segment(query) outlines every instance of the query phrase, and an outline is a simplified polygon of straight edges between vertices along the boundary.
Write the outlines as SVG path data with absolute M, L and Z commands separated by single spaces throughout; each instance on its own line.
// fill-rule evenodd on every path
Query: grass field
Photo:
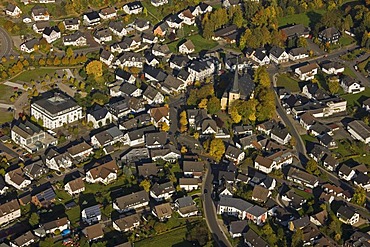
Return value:
M 183 43 L 185 40 L 189 39 L 194 43 L 195 47 L 195 51 L 196 53 L 201 51 L 204 50 L 208 50 L 213 48 L 217 46 L 218 44 L 216 41 L 204 39 L 200 34 L 195 34 L 197 35 L 190 36 L 168 44 L 168 46 L 172 53 L 173 52 L 178 52 L 178 45 Z
M 342 95 L 343 98 L 347 100 L 347 106 L 361 106 L 362 102 L 369 97 L 370 97 L 370 88 L 366 88 L 365 91 L 362 92 L 357 94 L 348 94 Z
M 6 85 L 0 84 L 0 101 L 3 101 L 5 103 L 9 103 L 9 99 L 14 93 L 14 89 L 11 87 Z
M 283 87 L 290 90 L 292 92 L 299 92 L 300 90 L 299 83 L 298 85 L 298 80 L 296 80 L 286 74 L 282 74 L 278 76 L 277 81 L 277 86 L 279 87 Z
M 177 229 L 167 233 L 151 238 L 146 239 L 135 243 L 135 246 L 138 247 L 157 246 L 166 247 L 179 246 L 183 247 L 192 246 L 192 244 L 185 240 L 186 232 L 187 234 L 187 230 L 186 226 L 181 228 Z
M 356 76 L 352 70 L 350 68 L 346 67 L 345 68 L 345 69 L 343 73 L 345 75 L 356 78 Z
M 314 137 L 307 134 L 305 135 L 301 135 L 302 140 L 306 143 L 305 144 L 306 146 L 308 142 L 315 143 L 317 143 L 317 139 Z
M 17 80 L 26 82 L 30 82 L 30 80 L 42 80 L 47 74 L 50 76 L 54 75 L 56 69 L 40 68 L 32 70 L 26 71 L 25 71 L 21 74 L 11 80 L 12 81 L 16 82 Z
M 0 124 L 6 123 L 7 122 L 11 122 L 13 119 L 13 113 L 7 111 L 3 109 L 0 109 Z
M 284 26 L 290 24 L 302 24 L 306 26 L 310 26 L 318 22 L 323 14 L 327 11 L 325 10 L 316 10 L 312 11 L 309 11 L 309 12 L 291 15 L 279 18 L 278 21 L 279 26 Z

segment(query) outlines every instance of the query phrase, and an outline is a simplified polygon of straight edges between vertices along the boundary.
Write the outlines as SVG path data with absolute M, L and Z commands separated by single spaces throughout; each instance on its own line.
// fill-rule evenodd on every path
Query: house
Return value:
M 145 55 L 146 64 L 152 67 L 157 67 L 155 66 L 159 65 L 161 60 L 156 57 L 151 53 L 150 52 L 146 52 Z
M 289 61 L 289 56 L 287 52 L 283 49 L 277 46 L 273 46 L 270 50 L 269 53 L 269 57 L 271 61 L 277 64 L 279 64 L 284 63 Z
M 151 33 L 145 32 L 144 33 L 143 32 L 141 36 L 142 40 L 142 43 L 150 44 L 154 44 L 158 42 L 158 37 Z M 152 54 L 154 54 L 153 52 L 152 50 Z
M 346 164 L 342 164 L 340 168 L 338 170 L 338 174 L 339 178 L 343 179 L 347 181 L 350 181 L 355 177 L 356 173 L 355 169 L 353 169 L 347 165 Z
M 187 160 L 183 161 L 183 165 L 182 169 L 184 174 L 184 176 L 189 177 L 197 178 L 201 178 L 203 174 L 204 168 L 204 163 L 200 161 L 185 161 Z
M 185 42 L 180 45 L 178 49 L 179 49 L 179 53 L 184 54 L 189 54 L 194 52 L 195 50 L 195 46 L 191 40 L 186 40 Z
M 36 189 L 33 190 L 31 194 L 31 201 L 35 206 L 39 207 L 50 208 L 53 204 L 55 201 L 57 196 L 56 195 L 53 189 L 50 184 L 46 183 L 46 184 L 41 185 Z
M 335 43 L 334 44 L 338 42 L 341 35 L 340 31 L 335 27 L 330 27 L 325 29 L 320 32 L 319 32 L 318 36 L 318 40 L 323 43 L 325 44 L 327 43 L 331 44 Z
M 73 159 L 82 160 L 86 159 L 91 153 L 92 153 L 93 149 L 90 145 L 85 142 L 82 142 L 78 144 L 70 147 L 66 150 Z
M 327 148 L 331 149 L 336 148 L 338 147 L 336 142 L 333 137 L 326 133 L 327 134 L 322 135 L 318 137 L 319 141 L 320 144 Z
M 285 187 L 281 187 L 280 194 L 282 201 L 285 206 L 289 206 L 290 208 L 295 210 L 297 211 L 301 210 L 304 205 L 306 204 L 307 200 L 303 197 L 297 194 L 295 190 L 287 188 L 288 191 L 284 192 Z
M 102 183 L 105 185 L 110 184 L 108 183 L 112 182 L 117 179 L 118 166 L 117 165 L 115 160 L 106 161 L 103 159 L 94 164 L 93 167 L 86 172 L 86 182 L 91 183 Z
M 96 11 L 92 11 L 88 13 L 85 13 L 83 16 L 83 22 L 85 26 L 91 27 L 95 26 L 100 25 L 100 21 L 101 19 L 99 13 Z
M 343 89 L 345 93 L 350 93 L 354 94 L 359 93 L 365 90 L 365 87 L 358 82 L 353 78 L 349 76 L 345 76 L 340 80 L 340 84 Z
M 97 224 L 85 227 L 82 231 L 87 239 L 91 242 L 92 241 L 96 241 L 94 240 L 100 239 L 104 237 L 103 227 L 102 224 L 99 223 Z
M 299 48 L 294 48 L 290 50 L 288 55 L 290 60 L 294 61 L 307 58 L 309 57 L 309 53 L 307 49 L 308 48 L 301 47 L 297 47 Z
M 168 0 L 151 0 L 151 4 L 156 7 L 158 7 L 164 5 L 168 3 Z
M 370 98 L 367 98 L 367 99 L 363 101 L 362 106 L 362 108 L 366 110 L 368 113 L 370 110 Z
M 187 25 L 194 25 L 195 23 L 195 17 L 189 9 L 186 9 L 184 10 L 180 13 L 179 13 L 178 17 L 183 20 L 183 23 Z
M 122 38 L 122 37 L 127 35 L 128 33 L 128 32 L 124 25 L 121 21 L 113 21 L 109 23 L 108 27 L 109 29 L 113 34 L 114 35 L 118 36 L 118 38 Z
M 111 66 L 112 64 L 113 58 L 114 60 L 114 55 L 108 50 L 102 50 L 100 54 L 100 58 L 99 56 L 100 61 L 104 63 L 108 66 Z
M 346 205 L 343 205 L 339 207 L 336 213 L 336 215 L 339 219 L 341 221 L 346 224 L 351 225 L 352 225 L 356 224 L 359 220 L 360 218 L 358 213 L 351 207 Z
M 7 190 L 10 188 L 6 186 L 4 179 L 1 175 L 0 178 L 0 195 L 5 195 Z
M 39 5 L 35 5 L 31 10 L 31 15 L 34 21 L 48 21 L 50 16 L 49 15 L 47 8 L 45 8 Z
M 187 69 L 189 73 L 193 76 L 194 80 L 202 80 L 206 78 L 211 76 L 216 73 L 221 69 L 221 64 L 220 64 L 218 59 L 213 57 L 202 57 L 204 58 L 200 58 L 192 60 L 191 61 Z
M 304 216 L 304 217 L 293 220 L 289 222 L 289 230 L 292 231 L 297 231 L 299 229 L 301 230 L 307 226 L 311 224 L 309 216 Z
M 166 35 L 169 30 L 170 27 L 169 26 L 166 21 L 164 21 L 155 26 L 153 30 L 153 34 L 156 36 L 163 37 Z
M 27 179 L 21 167 L 20 167 L 16 169 L 8 172 L 5 175 L 5 182 L 10 185 L 14 187 L 19 190 L 20 190 L 27 187 L 31 184 L 31 180 Z
M 146 178 L 151 177 L 159 175 L 158 174 L 159 169 L 155 163 L 145 163 L 137 167 L 138 173 L 139 178 L 140 177 L 142 177 Z
M 48 170 L 48 168 L 44 166 L 44 164 L 42 160 L 40 158 L 40 160 L 33 162 L 25 166 L 24 166 L 23 170 L 26 176 L 33 180 L 37 179 L 46 174 L 47 174 Z
M 135 146 L 146 143 L 145 142 L 145 135 L 146 133 L 155 131 L 155 127 L 153 126 L 149 126 L 134 130 L 126 133 L 123 138 L 124 142 L 125 145 L 134 146 Z
M 324 226 L 328 218 L 328 212 L 325 210 L 322 211 L 310 216 L 310 221 L 317 226 Z
M 152 214 L 156 217 L 161 221 L 165 221 L 167 219 L 171 218 L 172 214 L 172 209 L 170 203 L 165 203 L 158 205 L 154 206 L 153 211 L 152 209 Z
M 105 29 L 99 29 L 94 31 L 93 36 L 95 41 L 100 44 L 104 44 L 104 43 L 112 41 L 112 35 L 111 31 L 107 28 L 103 28 Z
M 318 186 L 319 182 L 317 177 L 313 175 L 298 169 L 299 168 L 291 167 L 290 167 L 288 171 L 287 178 L 288 180 L 312 189 Z
M 73 165 L 72 158 L 67 152 L 63 153 L 59 153 L 58 151 L 54 149 L 49 149 L 45 154 L 45 163 L 48 168 L 53 170 L 60 171 L 61 169 L 65 169 L 70 167 Z
M 271 132 L 271 131 L 276 124 L 277 124 L 275 120 L 270 120 L 265 122 L 264 122 L 258 125 L 257 126 L 257 131 L 262 132 L 260 133 L 264 133 L 264 134 L 269 136 Z
M 229 232 L 232 238 L 235 238 L 240 237 L 245 233 L 246 233 L 249 228 L 248 225 L 248 221 L 246 220 L 237 220 L 239 221 L 234 221 L 230 222 L 229 228 Z
M 370 127 L 360 120 L 355 120 L 351 122 L 350 122 L 347 127 L 347 130 L 351 135 L 354 139 L 358 140 L 367 144 L 370 142 Z
M 129 15 L 134 14 L 140 14 L 143 10 L 143 6 L 140 1 L 133 1 L 135 2 L 131 2 L 124 5 L 123 8 L 124 12 Z
M 306 27 L 302 24 L 298 24 L 290 26 L 281 29 L 281 32 L 286 36 L 288 40 L 293 39 L 295 39 L 301 37 L 305 38 L 309 38 L 310 32 L 310 28 L 308 27 Z
M 186 191 L 191 191 L 199 189 L 200 186 L 199 183 L 200 182 L 199 179 L 195 178 L 179 178 L 179 184 L 180 188 L 185 190 Z
M 80 193 L 85 191 L 85 187 L 83 179 L 80 177 L 79 177 L 65 184 L 64 188 L 66 192 L 72 196 L 74 195 L 78 195 Z
M 41 34 L 42 34 L 43 30 L 47 27 L 50 27 L 50 22 L 48 21 L 39 21 L 32 25 L 32 28 L 36 33 Z
M 41 95 L 40 99 L 34 100 L 31 104 L 31 116 L 35 117 L 37 120 L 41 119 L 43 123 L 43 127 L 50 129 L 61 127 L 65 124 L 69 124 L 73 122 L 77 121 L 83 118 L 82 107 L 77 104 L 75 100 L 68 96 L 62 93 L 49 91 Z
M 326 169 L 329 171 L 336 171 L 336 167 L 337 168 L 339 164 L 337 160 L 330 154 L 325 154 L 323 158 L 322 159 L 322 164 L 325 168 Z
M 168 125 L 170 124 L 169 113 L 169 108 L 165 106 L 161 107 L 151 108 L 148 113 L 150 114 L 153 124 L 157 127 L 164 123 Z
M 228 8 L 237 6 L 241 4 L 241 1 L 239 0 L 224 0 L 222 1 L 222 5 L 224 8 Z
M 171 15 L 167 18 L 165 20 L 167 23 L 169 27 L 169 28 L 176 29 L 180 29 L 182 26 L 183 21 L 179 16 L 178 14 L 173 14 Z
M 169 199 L 175 191 L 175 189 L 172 183 L 173 182 L 167 182 L 163 183 L 160 184 L 156 183 L 155 183 L 150 190 L 150 196 L 156 200 L 157 201 L 161 201 Z
M 1 211 L 0 220 L 0 225 L 6 224 L 20 217 L 21 217 L 21 211 L 20 206 L 17 199 L 13 199 L 13 200 L 1 204 L 0 207 L 0 213 Z
M 254 201 L 265 203 L 271 194 L 271 191 L 270 191 L 266 188 L 259 185 L 256 185 L 253 189 L 252 196 L 252 200 L 256 200 Z
M 20 247 L 31 246 L 39 240 L 40 239 L 31 232 L 33 231 L 27 231 L 27 232 L 19 236 L 10 242 L 10 246 L 15 247 Z M 7 246 L 9 245 L 4 245 Z
M 104 8 L 99 11 L 99 15 L 102 20 L 106 20 L 116 18 L 117 16 L 117 10 L 113 7 L 108 7 Z
M 51 27 L 46 27 L 43 31 L 43 36 L 49 44 L 55 41 L 60 38 L 61 38 L 61 32 L 58 27 L 59 26 L 53 26 Z
M 252 247 L 267 247 L 269 246 L 267 242 L 260 236 L 254 231 L 250 228 L 249 228 L 246 233 L 243 234 L 244 242 L 247 246 Z
M 144 71 L 145 78 L 149 81 L 159 82 L 163 82 L 166 79 L 167 75 L 166 73 L 161 70 L 161 69 L 150 66 L 144 66 L 143 73 Z
M 311 63 L 313 64 L 309 64 L 302 66 L 301 66 L 295 69 L 295 73 L 299 78 L 300 80 L 305 81 L 312 80 L 314 77 L 318 72 L 318 68 L 319 68 L 317 64 L 315 63 Z
M 344 65 L 340 64 L 342 63 L 327 61 L 323 63 L 322 62 L 321 67 L 323 72 L 330 75 L 336 75 L 344 72 Z
M 242 220 L 246 219 L 247 214 L 247 210 L 253 206 L 252 204 L 244 200 L 239 198 L 227 197 L 221 197 L 219 202 L 217 206 L 217 214 L 225 214 L 229 215 L 234 216 Z
M 289 143 L 290 139 L 292 138 L 287 128 L 282 128 L 278 126 L 275 126 L 271 131 L 271 139 L 276 141 L 281 144 L 285 145 Z
M 225 158 L 228 159 L 236 164 L 240 164 L 244 159 L 245 157 L 245 153 L 240 149 L 233 146 L 229 145 L 226 150 L 225 154 Z
M 167 161 L 173 163 L 180 158 L 181 158 L 181 154 L 179 150 L 173 145 L 171 144 L 169 144 L 167 145 L 161 149 L 151 149 L 150 152 L 151 157 L 153 161 L 162 160 Z
M 117 80 L 132 84 L 135 84 L 136 78 L 130 73 L 123 70 L 119 68 L 118 67 L 115 71 L 115 76 L 116 80 Z
M 17 6 L 13 4 L 9 3 L 5 9 L 5 14 L 13 18 L 19 18 L 22 13 L 21 9 Z
M 149 193 L 144 190 L 136 192 L 120 197 L 116 198 L 113 203 L 113 209 L 114 209 L 121 213 L 124 212 L 132 210 L 136 210 L 140 208 L 145 207 L 148 205 L 149 201 Z
M 203 2 L 199 3 L 196 7 L 196 8 L 198 15 L 202 15 L 206 13 L 212 12 L 213 8 L 212 6 Z
M 75 31 L 79 30 L 80 24 L 80 20 L 77 18 L 72 18 L 70 19 L 66 19 L 63 21 L 65 29 L 65 30 L 70 31 Z
M 37 49 L 39 44 L 39 40 L 35 38 L 31 39 L 23 43 L 22 43 L 20 47 L 21 51 L 28 53 L 32 53 L 35 49 L 35 48 Z
M 314 117 L 310 113 L 306 112 L 307 113 L 302 114 L 300 117 L 299 121 L 303 128 L 307 130 L 310 130 L 311 127 L 315 122 L 316 121 Z
M 77 30 L 72 34 L 63 36 L 63 44 L 66 46 L 86 46 L 87 44 L 87 40 L 84 34 L 81 32 Z
M 167 133 L 165 132 L 155 132 L 151 133 L 147 133 L 145 136 L 145 139 L 146 147 L 151 149 L 156 148 L 160 148 L 164 147 L 167 143 Z
M 270 61 L 269 55 L 268 55 L 266 50 L 262 48 L 257 48 L 259 49 L 254 50 L 250 56 L 249 56 L 253 61 L 257 62 L 259 66 L 269 65 Z
M 140 32 L 144 32 L 144 31 L 149 29 L 150 27 L 150 22 L 144 19 L 139 18 L 137 19 L 132 23 L 132 27 L 138 31 Z
M 121 55 L 118 58 L 115 63 L 115 65 L 116 65 L 122 69 L 126 67 L 130 67 L 143 68 L 143 65 L 145 61 L 145 58 L 140 54 L 132 52 L 126 52 Z M 112 50 L 110 50 L 113 52 L 116 52 Z M 122 51 L 117 51 L 120 52 Z
M 117 126 L 114 126 L 110 128 L 102 131 L 98 133 L 91 137 L 91 143 L 94 147 L 99 148 L 104 147 L 109 145 L 113 145 L 118 142 L 121 142 L 123 137 L 123 134 L 121 130 L 119 130 Z
M 113 222 L 113 228 L 118 231 L 121 232 L 126 232 L 134 230 L 134 229 L 140 225 L 140 216 L 137 214 L 131 214 L 133 215 L 125 216 L 123 217 L 118 219 Z
M 37 126 L 27 120 L 23 122 L 21 120 L 17 120 L 11 130 L 11 139 L 18 145 L 26 150 L 31 153 L 36 151 L 47 147 L 50 145 L 55 145 L 57 142 L 57 140 L 49 134 Z
M 258 225 L 263 225 L 266 221 L 268 216 L 267 211 L 266 209 L 261 207 L 257 205 L 254 205 L 246 210 L 246 219 L 247 219 L 253 222 Z
M 150 105 L 162 104 L 164 101 L 164 96 L 157 90 L 153 87 L 152 86 L 148 86 L 144 91 L 143 93 L 143 97 L 147 102 Z
M 224 41 L 224 42 L 232 44 L 235 43 L 237 38 L 239 34 L 239 30 L 238 27 L 234 24 L 221 28 L 215 31 L 213 36 L 212 37 L 213 40 L 220 41 Z
M 94 128 L 96 129 L 106 125 L 112 123 L 112 115 L 108 110 L 106 107 L 102 107 L 98 105 L 96 106 L 95 106 L 93 110 L 87 114 L 87 122 L 91 122 Z
M 366 191 L 369 192 L 370 190 L 370 179 L 368 175 L 362 172 L 357 172 L 355 179 L 354 178 L 353 183 L 357 186 L 358 186 L 362 188 Z
M 101 211 L 99 205 L 94 205 L 83 209 L 81 212 L 81 218 L 83 222 L 89 225 L 91 225 L 97 223 L 101 220 Z
M 177 211 L 181 217 L 189 217 L 193 216 L 198 215 L 198 209 L 195 202 L 193 200 L 190 196 L 186 196 L 176 199 L 175 204 Z
M 62 218 L 47 222 L 48 223 L 43 224 L 43 227 L 47 235 L 48 234 L 54 234 L 55 232 L 55 231 L 59 230 L 59 232 L 63 232 L 62 231 L 70 228 L 70 222 L 67 217 L 64 217 Z

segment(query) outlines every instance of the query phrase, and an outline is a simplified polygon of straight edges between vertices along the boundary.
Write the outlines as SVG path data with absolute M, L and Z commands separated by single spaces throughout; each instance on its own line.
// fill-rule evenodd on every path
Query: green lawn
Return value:
M 30 80 L 42 80 L 47 74 L 50 76 L 54 75 L 54 74 L 56 71 L 56 69 L 43 68 L 39 68 L 34 70 L 24 71 L 24 72 L 11 80 L 14 81 L 14 82 L 18 80 L 26 82 L 30 82 Z
M 343 74 L 351 77 L 356 78 L 356 76 L 352 70 L 348 67 L 345 67 L 345 69 L 343 73 Z
M 317 143 L 317 139 L 314 137 L 307 134 L 305 135 L 301 135 L 302 140 L 306 143 L 304 144 L 307 145 L 307 142 L 316 143 Z
M 284 26 L 290 24 L 302 24 L 306 26 L 311 26 L 311 24 L 316 23 L 320 20 L 321 16 L 327 11 L 322 9 L 323 10 L 316 10 L 298 14 L 290 15 L 283 17 L 279 18 L 278 21 L 279 26 Z
M 357 94 L 348 94 L 342 95 L 343 98 L 347 100 L 347 106 L 361 106 L 363 100 L 369 97 L 370 97 L 370 88 L 366 88 L 365 91 L 362 92 Z
M 5 111 L 7 110 L 0 109 L 0 124 L 6 123 L 7 122 L 11 122 L 13 119 L 13 113 L 9 112 Z
M 167 233 L 150 238 L 134 243 L 136 247 L 144 246 L 142 247 L 157 246 L 166 247 L 179 246 L 184 247 L 188 246 L 192 246 L 192 244 L 185 240 L 186 232 L 187 234 L 187 230 L 186 226 L 181 228 L 177 229 Z
M 204 50 L 208 50 L 213 48 L 217 46 L 218 44 L 216 41 L 204 39 L 200 34 L 196 34 L 185 38 L 186 39 L 181 39 L 179 40 L 168 44 L 168 46 L 172 53 L 173 52 L 178 52 L 178 45 L 182 43 L 186 40 L 189 39 L 194 43 L 195 47 L 195 51 L 196 53 L 201 51 Z
M 353 38 L 350 36 L 346 34 L 345 34 L 339 39 L 339 43 L 343 46 L 346 46 L 351 44 L 355 42 L 354 38 Z
M 366 60 L 365 60 L 359 64 L 358 63 L 358 67 L 361 72 L 362 73 L 366 75 L 368 73 L 366 72 L 365 71 L 365 66 L 366 66 L 369 61 L 370 63 L 370 57 Z
M 72 209 L 66 210 L 66 215 L 67 213 L 68 218 L 73 226 L 77 227 L 79 225 L 80 217 L 80 207 L 78 206 L 73 207 Z
M 290 90 L 292 92 L 300 92 L 300 88 L 298 83 L 299 81 L 291 77 L 286 74 L 282 74 L 278 76 L 277 81 L 277 86 L 279 87 L 283 87 Z
M 294 189 L 296 194 L 300 196 L 301 196 L 307 200 L 311 199 L 313 196 L 311 193 L 308 193 L 304 191 L 298 189 Z
M 9 103 L 9 97 L 13 95 L 15 90 L 11 87 L 3 84 L 0 84 L 0 101 L 2 101 L 8 103 Z

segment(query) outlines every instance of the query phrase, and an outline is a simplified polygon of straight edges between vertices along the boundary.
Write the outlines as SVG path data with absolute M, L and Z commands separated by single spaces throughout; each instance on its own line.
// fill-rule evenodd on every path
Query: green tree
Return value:
M 340 88 L 339 80 L 329 80 L 328 83 L 328 88 L 331 93 L 334 94 L 338 93 L 338 92 Z
M 31 214 L 29 218 L 29 224 L 33 227 L 37 226 L 39 223 L 40 218 L 38 214 L 34 212 L 32 213 Z
M 352 18 L 350 14 L 349 14 L 345 17 L 342 27 L 345 31 L 349 31 L 353 26 L 354 24 Z
M 225 146 L 224 142 L 220 139 L 215 138 L 210 142 L 209 153 L 215 160 L 220 161 L 225 152 Z
M 217 113 L 221 108 L 221 104 L 219 99 L 217 97 L 213 96 L 208 100 L 207 105 L 207 107 L 208 113 L 213 114 Z
M 311 159 L 307 162 L 306 167 L 307 172 L 308 172 L 312 174 L 318 174 L 319 170 L 318 169 L 318 163 L 313 159 Z
M 295 233 L 292 235 L 291 244 L 292 247 L 299 247 L 303 246 L 303 233 L 301 229 L 297 229 Z
M 45 239 L 40 241 L 39 243 L 39 247 L 48 247 L 53 246 L 54 242 L 54 238 L 52 237 L 46 237 Z
M 269 74 L 267 71 L 265 66 L 261 66 L 257 68 L 254 75 L 254 81 L 258 84 L 264 87 L 270 87 L 271 83 L 270 79 Z
M 190 228 L 186 235 L 186 240 L 191 241 L 189 242 L 194 242 L 199 246 L 203 246 L 207 244 L 210 240 L 210 232 L 209 234 L 208 228 L 204 221 L 202 221 Z
M 151 184 L 150 180 L 146 179 L 140 182 L 140 187 L 141 187 L 147 192 L 151 191 L 150 190 Z
M 232 19 L 232 23 L 236 25 L 239 29 L 240 28 L 243 26 L 243 14 L 241 9 L 239 5 L 235 7 L 233 7 L 235 12 L 234 13 Z
M 74 56 L 74 52 L 72 48 L 70 47 L 68 47 L 66 51 L 66 57 L 69 58 L 73 57 Z
M 364 206 L 364 205 L 366 201 L 366 191 L 361 187 L 356 187 L 355 192 L 352 199 L 353 203 L 354 203 L 360 206 Z

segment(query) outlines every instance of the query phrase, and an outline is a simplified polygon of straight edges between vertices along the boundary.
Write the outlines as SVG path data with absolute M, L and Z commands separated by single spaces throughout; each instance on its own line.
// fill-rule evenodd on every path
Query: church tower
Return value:
M 238 100 L 240 97 L 239 81 L 238 68 L 238 58 L 237 56 L 237 60 L 236 64 L 234 77 L 232 87 L 230 91 L 229 90 L 228 101 L 228 108 L 230 109 L 231 104 L 236 100 Z

